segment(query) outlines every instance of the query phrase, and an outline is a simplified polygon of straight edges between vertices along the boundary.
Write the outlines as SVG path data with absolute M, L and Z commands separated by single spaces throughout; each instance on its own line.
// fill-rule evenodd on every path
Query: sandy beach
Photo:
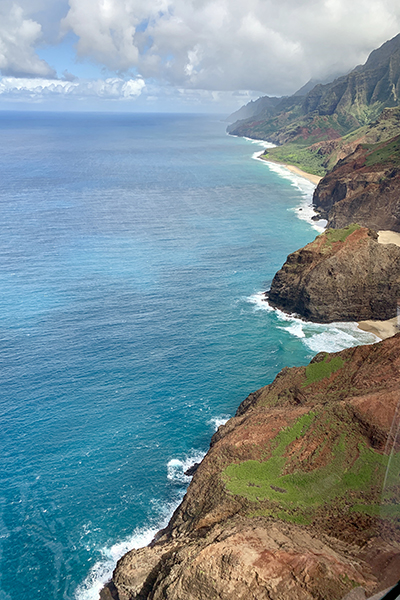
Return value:
M 372 333 L 377 336 L 381 339 L 385 339 L 394 335 L 400 331 L 399 324 L 399 317 L 393 317 L 395 318 L 383 321 L 376 321 L 370 320 L 359 322 L 358 325 L 359 329 Z
M 263 154 L 259 154 L 258 158 L 274 164 L 280 165 L 285 168 L 294 173 L 308 180 L 317 186 L 320 181 L 323 178 L 306 172 L 295 166 L 280 162 L 272 160 L 263 156 Z
M 322 177 L 316 176 L 303 171 L 299 168 L 295 166 L 286 164 L 282 164 L 282 167 L 283 166 L 292 172 L 302 177 L 307 179 L 311 182 L 316 185 L 321 181 Z
M 381 230 L 379 231 L 378 232 L 378 242 L 382 244 L 394 244 L 398 246 L 400 246 L 400 233 L 388 230 Z

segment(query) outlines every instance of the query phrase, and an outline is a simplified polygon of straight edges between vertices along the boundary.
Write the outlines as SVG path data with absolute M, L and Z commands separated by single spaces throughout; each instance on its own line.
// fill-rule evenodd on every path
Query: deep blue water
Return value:
M 312 187 L 308 182 L 251 158 L 262 146 L 224 134 L 226 125 L 216 117 L 173 115 L 105 115 L 0 113 L 0 302 L 1 426 L 0 600 L 96 599 L 100 583 L 108 578 L 117 557 L 130 547 L 147 543 L 178 503 L 189 480 L 183 475 L 184 467 L 203 455 L 218 421 L 228 417 L 250 392 L 270 382 L 282 367 L 306 363 L 316 351 L 336 349 L 370 339 L 352 326 L 322 326 L 307 324 L 266 309 L 257 293 L 265 289 L 289 252 L 312 240 L 317 233 L 305 218 Z

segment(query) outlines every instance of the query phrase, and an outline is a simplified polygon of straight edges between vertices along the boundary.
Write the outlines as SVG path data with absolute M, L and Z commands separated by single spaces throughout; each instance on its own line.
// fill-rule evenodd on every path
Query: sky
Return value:
M 359 64 L 363 64 L 371 51 L 400 32 L 400 2 L 395 0 L 11 0 L 0 0 L 0 109 L 47 110 L 160 111 L 229 113 L 251 100 L 263 95 L 275 96 L 290 95 L 311 79 L 324 80 L 347 72 Z

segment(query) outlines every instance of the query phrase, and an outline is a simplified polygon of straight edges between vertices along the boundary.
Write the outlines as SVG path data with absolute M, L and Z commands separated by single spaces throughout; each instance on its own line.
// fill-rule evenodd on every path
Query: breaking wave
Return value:
M 346 348 L 364 344 L 371 344 L 380 341 L 378 337 L 371 333 L 360 330 L 356 322 L 335 322 L 327 324 L 321 324 L 303 320 L 295 314 L 287 314 L 270 306 L 266 300 L 263 292 L 259 292 L 247 298 L 248 302 L 253 303 L 256 310 L 263 310 L 273 314 L 278 321 L 277 327 L 295 337 L 299 338 L 308 349 L 316 353 L 321 352 L 334 352 L 342 350 Z

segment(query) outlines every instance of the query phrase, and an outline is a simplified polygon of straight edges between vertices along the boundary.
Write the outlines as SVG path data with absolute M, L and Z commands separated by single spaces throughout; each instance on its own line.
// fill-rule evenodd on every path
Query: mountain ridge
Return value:
M 269 141 L 287 149 L 285 161 L 285 154 L 276 150 L 270 151 L 270 156 L 291 164 L 290 155 L 298 152 L 311 154 L 317 162 L 317 170 L 308 171 L 318 175 L 324 175 L 328 169 L 326 164 L 316 156 L 315 144 L 337 140 L 376 120 L 384 109 L 398 106 L 400 102 L 400 33 L 370 54 L 365 64 L 357 67 L 347 74 L 337 78 L 331 83 L 317 85 L 304 96 L 282 97 L 281 102 L 265 111 L 261 111 L 254 116 L 234 123 L 227 128 L 228 133 Z

